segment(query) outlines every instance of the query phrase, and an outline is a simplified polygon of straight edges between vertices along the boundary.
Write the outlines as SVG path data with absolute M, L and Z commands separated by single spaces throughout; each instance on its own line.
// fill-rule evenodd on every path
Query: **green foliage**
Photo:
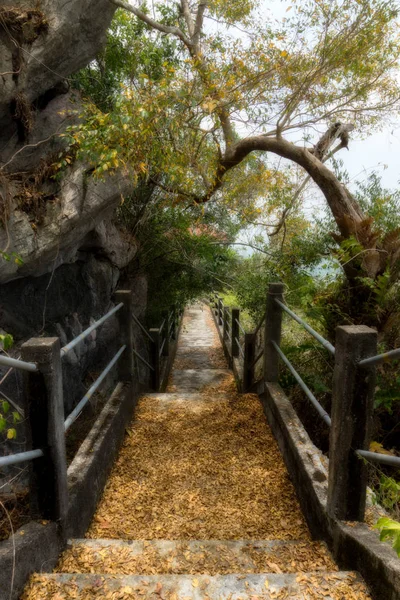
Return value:
M 380 540 L 385 541 L 389 539 L 392 540 L 394 549 L 400 558 L 400 523 L 391 519 L 387 517 L 381 517 L 378 521 L 375 527 L 380 530 Z
M 4 260 L 8 262 L 12 261 L 12 260 L 19 266 L 23 265 L 23 260 L 14 252 L 9 253 L 4 251 L 0 250 L 0 257 Z
M 10 403 L 6 400 L 0 400 L 0 434 L 4 434 L 7 439 L 10 440 L 17 438 L 17 432 L 15 428 L 9 425 L 14 425 L 21 421 L 21 418 L 18 412 L 11 411 Z M 7 334 L 0 334 L 0 345 L 4 351 L 10 350 L 14 342 L 12 334 L 5 333 Z
M 112 110 L 121 92 L 121 86 L 137 83 L 145 75 L 151 79 L 158 80 L 163 76 L 165 62 L 175 62 L 177 58 L 175 41 L 165 37 L 154 35 L 145 24 L 124 10 L 118 9 L 108 31 L 106 45 L 93 62 L 72 77 L 72 85 L 87 99 L 94 103 L 97 107 L 106 112 Z
M 393 477 L 389 477 L 382 473 L 381 473 L 378 484 L 374 486 L 374 502 L 380 505 L 389 511 L 393 511 L 400 506 L 400 483 L 396 481 Z
M 5 333 L 7 334 L 0 334 L 0 347 L 5 351 L 9 350 L 12 346 L 14 342 L 13 336 L 11 334 Z

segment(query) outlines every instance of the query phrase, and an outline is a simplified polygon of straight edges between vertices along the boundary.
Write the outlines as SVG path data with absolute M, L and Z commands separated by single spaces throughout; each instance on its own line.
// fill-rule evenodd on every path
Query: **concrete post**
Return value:
M 132 290 L 120 290 L 115 293 L 115 302 L 118 304 L 122 302 L 124 306 L 116 313 L 119 321 L 119 341 L 120 345 L 126 344 L 126 348 L 118 362 L 118 375 L 119 381 L 126 381 L 133 382 L 134 365 L 133 354 L 133 342 L 132 319 L 133 303 Z
M 232 339 L 231 346 L 231 350 L 232 358 L 239 356 L 239 345 L 237 341 L 239 338 L 239 330 L 240 312 L 240 308 L 232 308 L 231 315 L 231 325 L 232 323 L 231 332 Z
M 176 306 L 173 306 L 172 311 L 171 309 L 171 314 L 169 326 L 169 336 L 170 334 L 172 340 L 176 340 L 177 320 L 177 311 Z
M 229 325 L 229 309 L 228 307 L 224 307 L 223 314 L 223 340 L 225 341 L 227 337 L 227 333 Z
M 276 345 L 280 345 L 282 325 L 282 309 L 275 301 L 275 299 L 282 301 L 284 287 L 282 283 L 271 283 L 268 287 L 266 302 L 265 332 L 264 341 L 265 345 L 264 350 L 264 381 L 269 382 L 277 382 L 279 375 L 279 356 L 270 341 L 275 341 Z
M 221 326 L 223 322 L 223 302 L 221 298 L 219 298 L 218 301 L 218 315 L 217 322 L 219 326 Z
M 151 371 L 151 380 L 150 384 L 152 389 L 155 391 L 159 391 L 160 387 L 160 329 L 150 329 L 149 332 L 152 338 L 152 342 L 150 345 L 150 363 L 153 367 L 154 370 Z
M 162 356 L 167 357 L 169 356 L 169 311 L 165 311 L 162 313 L 163 321 L 165 318 L 165 323 L 164 328 L 162 332 L 162 341 L 163 343 L 165 338 L 165 343 L 164 343 L 162 352 Z
M 375 380 L 375 367 L 361 369 L 356 366 L 360 360 L 377 354 L 377 331 L 365 326 L 341 326 L 336 329 L 335 364 L 333 379 L 333 390 L 330 439 L 328 499 L 328 511 L 331 516 L 342 520 L 355 521 L 363 521 L 365 512 L 367 477 L 367 469 L 365 463 L 355 453 L 355 449 L 369 449 L 371 433 Z
M 30 490 L 31 498 L 30 502 L 33 519 L 46 519 L 60 522 L 62 527 L 66 518 L 68 507 L 67 469 L 66 461 L 62 377 L 59 338 L 32 338 L 23 344 L 21 348 L 21 356 L 24 361 L 37 363 L 39 372 L 24 372 L 24 383 L 26 403 L 26 411 L 29 424 L 27 428 L 28 448 L 44 450 L 44 456 L 30 462 Z
M 249 391 L 254 381 L 254 370 L 255 348 L 255 333 L 246 333 L 244 340 L 244 350 L 243 373 L 243 392 L 245 393 Z

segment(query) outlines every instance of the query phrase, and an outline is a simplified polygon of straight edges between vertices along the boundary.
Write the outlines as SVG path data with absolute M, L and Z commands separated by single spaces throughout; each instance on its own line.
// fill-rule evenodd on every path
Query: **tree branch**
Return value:
M 191 41 L 179 28 L 172 26 L 168 26 L 160 23 L 154 20 L 137 8 L 127 3 L 122 0 L 109 0 L 111 3 L 132 13 L 144 22 L 154 29 L 167 34 L 171 34 L 179 38 L 192 53 L 193 49 L 193 45 Z
M 272 152 L 295 163 L 304 168 L 313 181 L 318 185 L 325 197 L 341 233 L 347 237 L 347 228 L 342 216 L 346 215 L 355 222 L 361 222 L 365 216 L 358 204 L 345 187 L 329 169 L 313 153 L 313 149 L 302 148 L 280 137 L 269 137 L 261 135 L 243 139 L 226 150 L 225 154 L 218 167 L 213 185 L 204 197 L 195 199 L 199 203 L 207 202 L 211 197 L 222 185 L 225 174 L 231 169 L 239 164 L 253 151 L 261 151 Z

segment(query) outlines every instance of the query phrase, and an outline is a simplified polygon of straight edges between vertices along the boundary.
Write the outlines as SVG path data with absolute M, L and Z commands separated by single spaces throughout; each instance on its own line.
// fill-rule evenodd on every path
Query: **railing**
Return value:
M 280 360 L 287 367 L 315 409 L 317 414 L 330 429 L 328 510 L 331 515 L 344 520 L 363 520 L 365 511 L 367 476 L 366 460 L 400 468 L 400 457 L 371 452 L 369 450 L 375 386 L 375 366 L 380 363 L 399 358 L 400 348 L 377 356 L 377 332 L 366 326 L 341 326 L 337 328 L 335 347 L 287 306 L 283 299 L 284 286 L 280 283 L 269 284 L 266 301 L 266 313 L 253 332 L 245 332 L 240 322 L 240 308 L 227 309 L 218 295 L 213 295 L 210 300 L 212 310 L 220 330 L 225 352 L 231 362 L 240 372 L 242 391 L 246 392 L 267 386 L 278 382 Z M 293 319 L 321 344 L 334 358 L 332 414 L 328 414 L 280 347 L 283 312 Z M 261 378 L 255 378 L 255 365 L 264 358 Z M 262 346 L 256 341 L 263 330 Z
M 33 482 L 32 491 L 34 517 L 64 522 L 68 507 L 66 454 L 65 435 L 81 413 L 91 398 L 114 368 L 118 368 L 117 381 L 133 384 L 134 357 L 146 366 L 149 372 L 149 387 L 157 392 L 160 388 L 163 366 L 167 368 L 171 340 L 176 338 L 182 311 L 173 310 L 165 313 L 160 328 L 147 330 L 133 312 L 132 292 L 123 290 L 114 294 L 117 305 L 61 349 L 59 338 L 32 338 L 21 347 L 22 360 L 19 360 L 0 355 L 0 365 L 22 370 L 25 378 L 25 399 L 28 424 L 27 431 L 28 443 L 33 449 L 0 458 L 0 468 L 28 461 L 33 461 L 31 472 Z M 64 419 L 63 383 L 62 378 L 62 358 L 70 352 L 89 335 L 114 315 L 118 315 L 121 346 L 93 384 L 69 415 Z M 148 342 L 149 360 L 135 350 L 132 329 L 132 322 L 136 323 Z

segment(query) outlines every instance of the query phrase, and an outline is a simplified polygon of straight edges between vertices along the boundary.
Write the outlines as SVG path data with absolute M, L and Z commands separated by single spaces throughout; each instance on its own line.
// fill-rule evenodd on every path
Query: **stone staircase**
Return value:
M 149 394 L 142 401 L 86 539 L 71 540 L 54 573 L 34 575 L 23 596 L 24 600 L 79 598 L 179 600 L 240 600 L 275 599 L 320 600 L 359 600 L 369 598 L 367 588 L 357 573 L 339 571 L 324 543 L 311 540 L 275 443 L 271 436 L 255 397 L 246 399 L 235 394 L 231 373 L 226 367 L 216 331 L 207 308 L 198 304 L 186 311 L 170 386 L 166 394 Z

